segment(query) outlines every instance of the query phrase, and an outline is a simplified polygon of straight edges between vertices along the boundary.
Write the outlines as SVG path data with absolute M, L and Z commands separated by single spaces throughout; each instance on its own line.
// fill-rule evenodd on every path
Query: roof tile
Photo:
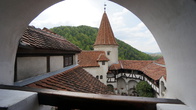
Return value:
M 155 59 L 155 63 L 156 63 L 160 64 L 165 65 L 165 62 L 163 57 L 160 58 L 156 60 Z
M 114 64 L 110 66 L 109 70 L 114 70 L 125 69 L 136 70 L 141 71 L 145 74 L 151 78 L 155 80 L 159 80 L 162 76 L 166 76 L 166 68 L 163 66 L 158 65 L 154 63 L 153 62 L 153 61 L 137 60 L 120 60 L 118 64 Z M 160 60 L 157 61 L 159 62 L 163 62 L 161 58 Z
M 95 43 L 93 44 L 96 45 L 118 45 L 115 38 L 111 27 L 106 13 L 104 12 L 103 16 L 102 17 L 101 23 L 99 29 L 96 39 Z
M 86 71 L 81 67 L 79 66 L 73 68 L 58 74 L 41 80 L 27 85 L 28 87 L 39 88 L 44 88 L 57 90 L 61 90 L 77 92 L 95 93 L 100 94 L 112 94 L 112 93 L 108 91 L 107 86 L 102 83 Z
M 35 28 L 31 26 L 28 26 L 28 27 L 24 33 L 20 41 L 19 46 L 27 46 L 35 48 L 44 49 L 53 49 L 57 50 L 72 51 L 80 52 L 81 50 L 76 46 L 70 42 L 65 39 L 61 36 L 54 33 L 53 33 L 47 29 L 47 30 L 45 29 L 43 30 Z
M 100 65 L 99 66 L 98 61 L 109 61 L 109 60 L 106 56 L 104 51 L 82 51 L 78 56 L 78 60 L 79 60 L 78 64 L 83 67 L 99 67 Z
M 155 80 L 159 80 L 162 76 L 166 76 L 166 68 L 162 66 L 152 63 L 153 64 L 148 65 L 140 70 L 142 71 L 142 72 L 151 78 Z

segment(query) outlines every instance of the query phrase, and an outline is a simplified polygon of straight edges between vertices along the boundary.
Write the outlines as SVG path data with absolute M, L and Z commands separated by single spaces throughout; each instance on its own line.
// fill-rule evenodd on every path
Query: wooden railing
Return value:
M 9 86 L 0 85 L 0 89 L 18 90 L 25 91 L 37 92 L 38 96 L 39 104 L 43 105 L 47 105 L 54 106 L 58 107 L 58 110 L 69 110 L 73 109 L 88 110 L 108 110 L 112 109 L 119 110 L 156 110 L 156 104 L 158 103 L 177 104 L 183 104 L 180 100 L 176 99 L 168 99 L 156 98 L 136 97 L 126 96 L 108 95 L 98 94 L 84 93 L 74 92 L 62 91 L 47 89 L 39 89 L 23 87 Z
M 111 77 L 107 78 L 107 83 L 116 83 L 118 78 L 122 78 L 120 77 L 124 78 L 128 78 L 137 79 L 142 81 L 146 81 L 154 90 L 158 95 L 159 93 L 159 87 L 153 83 L 153 82 L 149 80 L 150 79 L 145 76 L 145 75 L 130 73 L 119 73 L 117 74 L 113 77 Z

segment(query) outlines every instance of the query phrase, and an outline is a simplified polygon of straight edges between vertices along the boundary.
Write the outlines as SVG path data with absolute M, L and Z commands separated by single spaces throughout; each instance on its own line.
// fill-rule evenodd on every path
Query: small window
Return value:
M 110 55 L 110 52 L 112 51 L 107 51 L 107 55 Z
M 68 66 L 69 65 L 69 61 L 68 57 L 65 57 L 65 66 Z
M 101 74 L 100 79 L 103 79 L 103 76 Z
M 65 55 L 64 58 L 64 67 L 66 67 L 72 65 L 73 65 L 73 56 L 69 55 Z
M 103 60 L 102 65 L 105 65 L 105 61 L 104 62 Z
M 96 78 L 99 79 L 99 76 L 97 74 Z
M 68 56 L 69 61 L 69 65 L 72 65 L 73 64 L 72 57 L 71 55 L 69 58 Z

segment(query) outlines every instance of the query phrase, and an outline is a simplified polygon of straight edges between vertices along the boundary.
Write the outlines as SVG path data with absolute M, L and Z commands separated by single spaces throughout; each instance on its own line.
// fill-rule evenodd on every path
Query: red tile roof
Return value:
M 98 67 L 101 66 L 97 63 L 100 61 L 109 61 L 109 60 L 106 56 L 104 51 L 82 51 L 78 56 L 78 61 L 79 59 L 78 63 L 80 66 L 85 67 Z
M 114 64 L 109 68 L 110 70 L 125 69 L 140 70 L 149 64 L 153 62 L 153 61 L 139 60 L 121 60 L 120 59 L 119 64 Z
M 20 41 L 19 46 L 25 46 L 34 48 L 45 49 L 56 50 L 71 51 L 80 52 L 81 50 L 76 46 L 70 42 L 65 39 L 64 40 L 61 36 L 51 32 L 51 31 L 45 29 L 43 30 L 35 28 L 31 26 L 28 26 L 28 27 L 24 33 Z
M 166 68 L 162 66 L 158 65 L 154 63 L 153 62 L 153 61 L 137 60 L 120 60 L 118 64 L 114 64 L 109 67 L 109 70 L 127 69 L 134 70 L 142 71 L 145 74 L 154 80 L 158 80 L 162 77 L 160 76 L 166 76 Z M 157 61 L 161 61 L 161 62 L 163 61 L 159 60 Z
M 160 58 L 154 61 L 156 63 L 160 64 L 165 65 L 165 62 L 163 57 Z
M 142 68 L 142 70 L 141 71 L 148 76 L 154 80 L 159 80 L 162 76 L 166 76 L 166 68 L 162 66 L 152 63 L 152 64 L 145 66 L 147 67 Z
M 28 87 L 37 88 L 42 88 L 58 90 L 62 90 L 76 92 L 94 93 L 99 94 L 111 94 L 111 92 L 108 92 L 107 87 L 107 86 L 102 83 L 97 79 L 90 74 L 81 67 L 79 66 L 73 68 L 63 72 L 47 78 L 41 80 L 27 85 Z
M 115 38 L 111 27 L 106 13 L 104 11 L 104 13 L 102 17 L 101 23 L 99 29 L 98 34 L 96 38 L 96 41 L 95 41 L 94 45 L 118 45 Z

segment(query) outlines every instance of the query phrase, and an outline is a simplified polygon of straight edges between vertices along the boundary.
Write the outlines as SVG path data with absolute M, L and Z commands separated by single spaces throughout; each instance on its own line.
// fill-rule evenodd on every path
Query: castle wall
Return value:
M 85 67 L 84 69 L 95 77 L 99 76 L 98 77 L 98 79 L 103 83 L 106 85 L 107 83 L 106 84 L 107 79 L 106 76 L 107 78 L 106 74 L 107 76 L 108 66 L 108 62 L 105 62 L 105 65 L 102 65 L 102 62 L 98 62 L 100 66 L 101 67 Z M 101 77 L 102 75 L 102 79 Z

